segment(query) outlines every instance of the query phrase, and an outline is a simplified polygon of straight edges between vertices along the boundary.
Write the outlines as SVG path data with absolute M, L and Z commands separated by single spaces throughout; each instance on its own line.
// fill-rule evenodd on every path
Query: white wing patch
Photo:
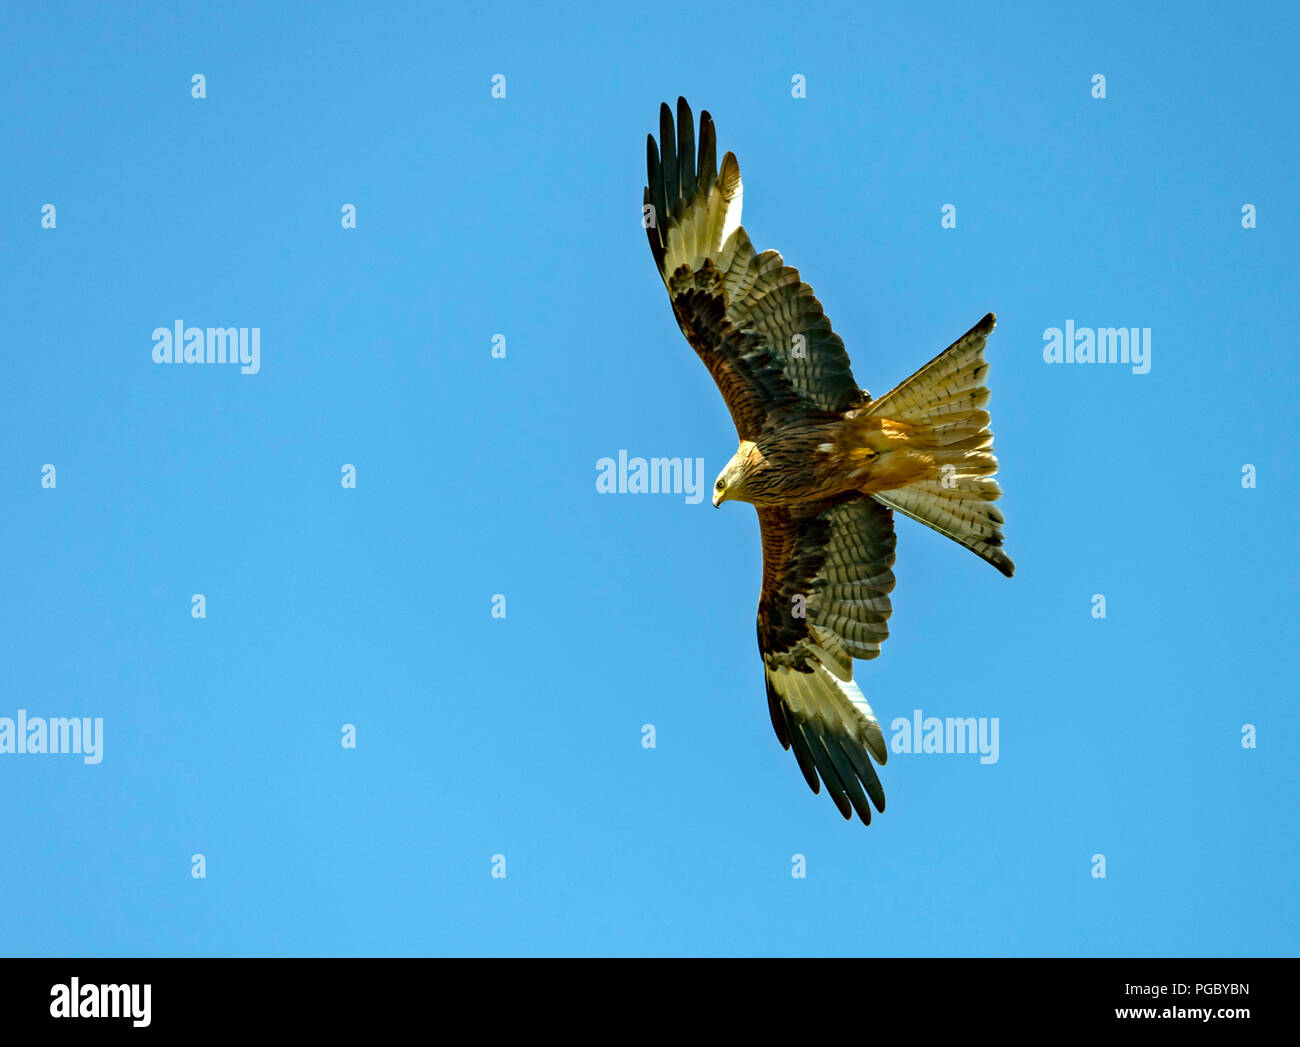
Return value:
M 727 259 L 722 258 L 724 246 L 741 224 L 743 188 L 737 161 L 733 153 L 728 152 L 723 159 L 721 172 L 706 199 L 699 195 L 687 204 L 681 215 L 670 223 L 663 219 L 668 228 L 664 262 L 661 274 L 666 284 L 681 265 L 687 265 L 692 272 L 699 271 L 706 259 L 714 258 L 725 273 Z

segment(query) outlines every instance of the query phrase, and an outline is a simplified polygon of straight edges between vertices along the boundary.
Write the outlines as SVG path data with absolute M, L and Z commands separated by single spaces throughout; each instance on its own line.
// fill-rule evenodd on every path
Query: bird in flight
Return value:
M 1010 578 L 1015 566 L 1001 548 L 1003 515 L 993 503 L 1000 496 L 987 410 L 985 343 L 996 322 L 991 312 L 945 350 L 883 396 L 873 399 L 854 379 L 843 341 L 834 331 L 813 291 L 776 251 L 756 252 L 741 222 L 742 186 L 736 157 L 728 151 L 717 166 L 715 126 L 707 110 L 701 114 L 697 151 L 693 114 L 680 97 L 675 117 L 666 103 L 660 109 L 660 142 L 648 135 L 643 225 L 680 329 L 712 375 L 732 415 L 740 445 L 713 485 L 713 505 L 734 499 L 756 506 L 764 559 L 756 627 L 772 724 L 783 748 L 793 749 L 799 768 L 814 794 L 822 781 L 845 820 L 855 811 L 865 825 L 886 806 L 883 789 L 868 754 L 883 766 L 888 755 L 880 724 L 852 676 L 852 659 L 875 659 L 888 633 L 895 554 L 895 510 L 962 544 Z

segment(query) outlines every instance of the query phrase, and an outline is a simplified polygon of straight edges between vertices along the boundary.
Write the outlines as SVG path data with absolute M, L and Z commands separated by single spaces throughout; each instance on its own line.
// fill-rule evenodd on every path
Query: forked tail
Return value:
M 966 546 L 1010 578 L 1015 565 L 1002 550 L 1004 516 L 993 503 L 1002 491 L 992 476 L 998 470 L 986 407 L 990 393 L 983 383 L 989 366 L 983 356 L 986 341 L 996 322 L 991 312 L 955 343 L 862 412 L 863 417 L 907 423 L 907 443 L 915 456 L 929 460 L 930 466 L 921 477 L 896 488 L 872 493 L 877 501 L 932 528 Z

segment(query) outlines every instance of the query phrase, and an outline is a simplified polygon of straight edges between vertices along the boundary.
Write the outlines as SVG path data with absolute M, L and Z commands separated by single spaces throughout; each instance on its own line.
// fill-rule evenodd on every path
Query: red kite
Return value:
M 969 548 L 1009 577 L 1015 568 L 1001 548 L 1003 515 L 992 503 L 1000 496 L 987 403 L 985 343 L 996 322 L 991 312 L 946 350 L 882 397 L 874 399 L 855 382 L 842 339 L 834 333 L 813 291 L 776 251 L 756 252 L 741 224 L 742 186 L 736 157 L 728 151 L 717 169 L 715 125 L 707 111 L 701 114 L 697 154 L 691 109 L 678 98 L 676 128 L 668 104 L 660 108 L 660 145 L 648 135 L 648 184 L 643 194 L 649 243 L 682 332 L 710 371 L 731 413 L 740 447 L 715 481 L 712 501 L 747 501 L 757 508 L 763 546 L 763 577 L 756 624 L 771 719 L 781 746 L 792 750 L 814 794 L 821 780 L 846 820 L 855 810 L 865 824 L 886 805 L 883 790 L 868 753 L 883 766 L 888 753 L 879 723 L 852 676 L 852 658 L 874 659 L 888 633 L 895 550 L 893 510 L 908 515 Z

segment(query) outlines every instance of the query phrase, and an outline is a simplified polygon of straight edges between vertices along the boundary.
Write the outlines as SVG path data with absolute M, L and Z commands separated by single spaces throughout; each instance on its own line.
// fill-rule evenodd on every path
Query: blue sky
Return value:
M 1282 5 L 1090 5 L 1084 8 L 712 4 L 648 15 L 593 6 L 228 5 L 7 5 L 0 42 L 0 298 L 8 336 L 0 419 L 6 670 L 0 716 L 103 718 L 103 759 L 0 752 L 0 951 L 42 955 L 634 954 L 1117 955 L 1295 954 L 1297 937 L 1296 472 L 1296 9 Z M 670 495 L 597 494 L 596 461 L 618 455 L 701 457 L 709 481 L 735 449 L 734 431 L 712 382 L 678 332 L 639 224 L 646 134 L 678 93 L 711 112 L 745 179 L 745 225 L 758 248 L 777 248 L 816 290 L 865 387 L 880 395 L 992 310 L 1000 317 L 988 354 L 1012 581 L 936 534 L 900 518 L 891 639 L 856 675 L 883 723 L 913 715 L 997 718 L 1000 755 L 895 754 L 881 773 L 890 806 L 869 828 L 843 822 L 825 796 L 813 796 L 770 728 L 753 630 L 761 559 L 754 512 Z M 259 328 L 261 370 L 154 364 L 152 331 L 176 323 Z M 1151 369 L 1044 363 L 1044 330 L 1075 326 L 1150 328 Z

